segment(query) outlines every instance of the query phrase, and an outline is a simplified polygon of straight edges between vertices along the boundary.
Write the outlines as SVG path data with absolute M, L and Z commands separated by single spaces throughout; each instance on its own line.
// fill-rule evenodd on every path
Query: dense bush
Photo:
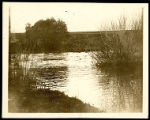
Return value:
M 45 20 L 40 20 L 37 22 L 32 26 L 29 24 L 26 25 L 26 41 L 22 42 L 22 47 L 25 51 L 29 50 L 31 52 L 47 52 L 56 51 L 62 49 L 65 42 L 68 36 L 68 33 L 66 24 L 61 20 L 57 20 L 57 21 L 53 18 Z

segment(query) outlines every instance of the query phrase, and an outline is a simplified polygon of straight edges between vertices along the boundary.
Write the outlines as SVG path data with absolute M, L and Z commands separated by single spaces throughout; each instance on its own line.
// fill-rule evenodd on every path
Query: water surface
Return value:
M 90 52 L 68 52 L 66 53 L 60 53 L 38 54 L 31 54 L 27 60 L 28 67 L 34 72 L 34 76 L 36 79 L 36 84 L 32 85 L 33 89 L 43 89 L 58 90 L 62 92 L 71 97 L 76 97 L 84 102 L 96 107 L 106 112 L 142 112 L 142 78 L 141 69 L 137 68 L 133 70 L 129 70 L 126 72 L 99 69 L 95 66 L 94 61 L 92 57 Z M 21 65 L 25 64 L 25 62 L 20 62 Z

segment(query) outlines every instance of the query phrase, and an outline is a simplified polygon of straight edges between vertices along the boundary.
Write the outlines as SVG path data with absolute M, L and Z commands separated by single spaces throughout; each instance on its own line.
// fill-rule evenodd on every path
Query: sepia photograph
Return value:
M 148 116 L 148 4 L 144 3 L 87 3 L 47 2 L 3 2 L 3 16 L 2 20 L 3 30 L 3 35 L 2 39 L 3 43 L 3 83 L 2 87 L 3 92 L 2 97 L 2 116 L 5 118 L 147 118 Z

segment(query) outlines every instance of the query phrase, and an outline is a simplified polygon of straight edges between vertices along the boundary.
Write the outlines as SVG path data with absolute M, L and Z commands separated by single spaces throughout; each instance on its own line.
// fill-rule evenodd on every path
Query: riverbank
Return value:
M 89 105 L 89 104 L 84 103 L 78 99 L 74 97 L 70 97 L 61 92 L 57 91 L 45 90 L 35 90 L 37 91 L 33 91 L 27 92 L 23 94 L 18 95 L 15 93 L 11 93 L 13 92 L 9 91 L 10 96 L 9 97 L 9 105 L 8 109 L 10 113 L 68 113 L 71 112 L 69 113 L 77 112 L 75 113 L 82 112 L 103 112 L 98 109 L 94 107 Z

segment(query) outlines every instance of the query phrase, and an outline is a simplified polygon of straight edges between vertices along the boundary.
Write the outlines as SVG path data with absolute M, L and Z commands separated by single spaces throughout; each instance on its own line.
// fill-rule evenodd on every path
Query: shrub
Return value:
M 143 16 L 141 16 L 141 18 L 133 22 L 132 23 L 132 28 L 129 30 L 125 29 L 127 28 L 127 21 L 126 17 L 122 16 L 121 16 L 115 24 L 115 22 L 111 22 L 111 24 L 110 31 L 104 32 L 105 33 L 101 32 L 100 31 L 99 38 L 101 44 L 100 45 L 100 52 L 96 53 L 94 53 L 94 56 L 96 60 L 98 65 L 109 64 L 116 64 L 114 65 L 121 64 L 127 64 L 132 63 L 137 61 L 137 56 L 142 56 L 142 48 L 143 30 Z
M 68 36 L 68 33 L 66 24 L 61 20 L 57 20 L 57 21 L 53 18 L 45 20 L 40 20 L 37 22 L 32 26 L 28 23 L 26 26 L 26 41 L 23 42 L 23 46 L 25 46 L 24 50 L 27 51 L 27 50 L 31 52 L 38 52 L 42 51 L 45 52 L 56 51 L 61 49 Z

